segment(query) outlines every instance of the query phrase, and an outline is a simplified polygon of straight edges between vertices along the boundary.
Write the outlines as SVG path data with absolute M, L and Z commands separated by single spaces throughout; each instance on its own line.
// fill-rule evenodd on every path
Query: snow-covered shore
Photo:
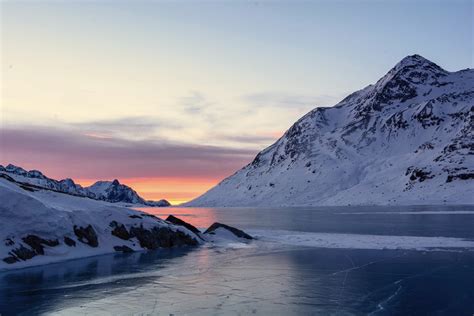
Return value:
M 0 177 L 0 270 L 21 268 L 104 254 L 116 252 L 128 252 L 186 246 L 195 246 L 221 238 L 227 238 L 225 234 L 220 238 L 222 227 L 203 233 L 191 230 L 179 222 L 167 221 L 143 212 L 123 207 L 116 204 L 44 189 L 39 189 L 21 184 L 13 179 Z M 239 239 L 233 232 L 234 237 Z

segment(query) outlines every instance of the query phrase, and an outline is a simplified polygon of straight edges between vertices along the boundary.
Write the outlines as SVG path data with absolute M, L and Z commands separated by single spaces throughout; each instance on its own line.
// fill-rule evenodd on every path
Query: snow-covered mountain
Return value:
M 260 152 L 252 162 L 201 196 L 186 205 L 190 206 L 277 206 L 397 204 L 474 204 L 474 70 L 468 69 L 455 72 L 449 72 L 417 54 L 405 58 L 374 84 L 351 94 L 333 107 L 316 108 L 297 121 L 277 142 Z
M 112 181 L 99 181 L 88 187 L 84 187 L 75 183 L 72 179 L 68 178 L 61 180 L 57 180 L 46 177 L 43 173 L 37 170 L 32 170 L 28 171 L 15 165 L 10 164 L 6 167 L 0 166 L 0 173 L 5 173 L 12 177 L 17 181 L 22 182 L 56 191 L 74 195 L 87 197 L 93 199 L 105 201 L 113 203 L 119 202 L 135 204 L 140 204 L 150 206 L 170 206 L 169 202 L 165 200 L 153 201 L 146 200 L 139 196 L 138 193 L 128 186 L 120 183 L 116 179 Z

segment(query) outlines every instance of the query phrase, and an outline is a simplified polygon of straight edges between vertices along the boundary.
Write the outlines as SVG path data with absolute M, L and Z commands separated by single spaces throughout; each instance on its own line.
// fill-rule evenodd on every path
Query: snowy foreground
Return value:
M 196 246 L 209 242 L 218 242 L 222 239 L 227 240 L 247 240 L 251 237 L 236 229 L 220 224 L 215 224 L 202 234 L 191 226 L 186 227 L 176 219 L 174 225 L 171 221 L 166 221 L 152 215 L 101 201 L 21 184 L 4 175 L 0 180 L 0 270 L 20 268 L 115 252 L 128 252 L 185 246 Z
M 115 204 L 53 191 L 25 186 L 10 178 L 0 177 L 0 242 L 0 270 L 4 270 L 27 267 L 116 252 L 128 252 L 185 246 L 194 246 L 217 247 L 230 249 L 253 248 L 265 251 L 269 249 L 281 249 L 288 245 L 306 247 L 358 249 L 375 249 L 446 250 L 453 251 L 474 250 L 474 240 L 451 237 L 395 236 L 387 235 L 305 232 L 265 229 L 248 231 L 252 236 L 235 228 L 214 222 L 205 232 L 173 216 L 169 216 L 166 221 L 149 214 L 119 206 Z M 472 210 L 449 213 L 459 216 L 472 214 Z
M 277 142 L 260 152 L 252 162 L 201 196 L 185 205 L 196 207 L 243 206 L 250 207 L 273 206 L 410 205 L 474 204 L 474 103 L 474 69 L 450 72 L 416 54 L 405 58 L 374 84 L 353 93 L 333 107 L 319 107 L 308 113 L 293 125 Z

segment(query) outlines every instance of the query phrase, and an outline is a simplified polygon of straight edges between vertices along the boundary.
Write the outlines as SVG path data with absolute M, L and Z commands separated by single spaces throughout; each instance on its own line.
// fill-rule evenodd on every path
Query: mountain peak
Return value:
M 462 204 L 474 187 L 474 161 L 472 153 L 472 106 L 474 98 L 474 72 L 448 72 L 419 55 L 411 55 L 404 58 L 383 77 L 375 83 L 355 92 L 335 106 L 321 110 L 313 110 L 292 125 L 279 140 L 259 153 L 254 161 L 224 180 L 206 193 L 185 205 L 210 207 L 231 206 L 280 206 L 396 204 Z
M 121 184 L 120 183 L 117 179 L 116 180 L 115 178 L 112 182 L 112 185 L 116 186 Z
M 432 63 L 432 62 L 418 54 L 412 54 L 414 55 L 410 55 L 403 58 L 395 67 L 399 68 L 402 67 L 416 65 L 420 65 L 426 63 Z
M 409 70 L 413 69 L 429 71 L 433 73 L 446 73 L 446 71 L 439 66 L 433 62 L 417 54 L 407 56 L 395 65 L 389 73 L 397 73 L 404 69 L 409 69 Z

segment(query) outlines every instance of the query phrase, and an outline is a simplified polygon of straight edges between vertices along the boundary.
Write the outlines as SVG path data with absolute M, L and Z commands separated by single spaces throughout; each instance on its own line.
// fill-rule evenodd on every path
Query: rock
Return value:
M 202 239 L 199 235 L 200 233 L 201 235 L 201 231 L 194 226 L 172 215 L 169 215 L 166 220 L 167 221 L 175 225 L 182 226 L 186 228 L 197 235 Z
M 121 245 L 123 246 L 114 246 L 114 250 L 118 252 L 129 253 L 134 252 L 132 251 L 134 250 L 129 247 L 125 245 Z
M 5 238 L 5 246 L 11 246 L 15 243 L 14 242 L 11 238 L 7 238 L 6 240 Z
M 54 247 L 59 245 L 59 243 L 57 239 L 53 240 L 50 240 L 44 239 L 35 235 L 29 235 L 23 238 L 22 237 L 23 243 L 24 242 L 33 249 L 36 254 L 40 255 L 44 255 L 44 248 L 45 244 L 47 246 Z
M 76 246 L 76 242 L 72 239 L 68 237 L 64 237 L 64 242 L 67 246 L 71 247 L 75 247 Z
M 146 229 L 141 226 L 138 227 L 131 227 L 130 232 L 131 237 L 136 237 L 138 240 L 142 248 L 151 249 L 149 250 L 160 248 L 169 248 L 175 246 L 180 246 L 187 245 L 194 246 L 198 245 L 197 240 L 184 233 L 180 231 L 174 231 L 169 228 L 165 227 L 154 227 L 151 229 Z
M 73 229 L 75 234 L 81 242 L 87 244 L 92 247 L 96 247 L 98 246 L 98 242 L 97 235 L 95 231 L 91 225 L 89 225 L 85 228 L 74 225 Z
M 145 205 L 153 207 L 166 207 L 171 206 L 171 202 L 170 204 L 166 199 L 161 199 L 163 200 L 155 201 L 149 201 L 151 200 L 145 201 Z
M 36 252 L 31 249 L 28 248 L 23 245 L 20 246 L 20 247 L 13 250 L 11 251 L 13 252 L 9 253 L 24 261 L 28 260 L 32 258 L 37 255 Z
M 16 257 L 12 256 L 8 257 L 5 257 L 3 260 L 4 262 L 8 264 L 12 264 L 19 261 Z
M 32 248 L 28 248 L 21 244 L 20 247 L 14 249 L 10 252 L 10 256 L 3 259 L 3 261 L 9 264 L 12 264 L 21 260 L 25 261 L 30 259 L 38 255 L 44 255 L 44 246 L 54 247 L 59 245 L 58 239 L 50 240 L 44 239 L 35 235 L 29 235 L 21 239 L 26 244 Z
M 474 173 L 459 173 L 461 174 L 452 175 L 448 175 L 446 182 L 448 183 L 452 181 L 457 179 L 464 180 L 474 179 Z
M 122 224 L 117 223 L 116 221 L 112 221 L 109 226 L 114 228 L 111 233 L 113 235 L 121 239 L 125 240 L 129 240 L 131 237 L 125 226 Z
M 216 229 L 221 228 L 223 228 L 231 232 L 236 236 L 240 238 L 243 238 L 251 240 L 253 239 L 253 237 L 238 229 L 227 225 L 216 222 L 215 221 L 204 233 L 204 234 L 208 234 L 213 233 Z

